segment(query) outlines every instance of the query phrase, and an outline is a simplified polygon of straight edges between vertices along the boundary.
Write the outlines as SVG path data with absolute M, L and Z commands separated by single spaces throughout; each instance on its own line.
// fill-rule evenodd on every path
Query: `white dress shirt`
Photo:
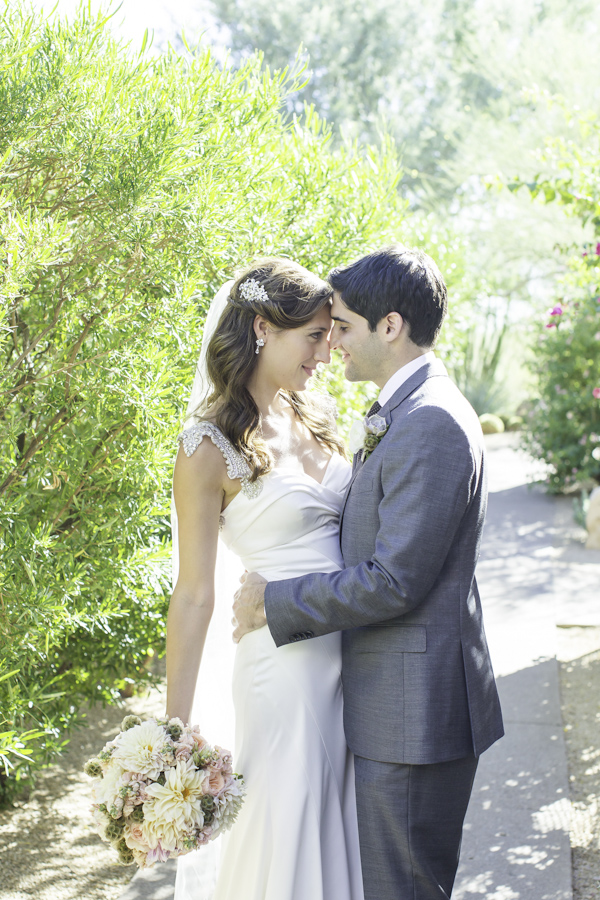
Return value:
M 424 354 L 414 359 L 397 370 L 389 379 L 381 390 L 378 399 L 379 404 L 383 407 L 404 382 L 423 366 L 431 362 L 435 359 L 435 355 L 433 351 L 429 351 Z

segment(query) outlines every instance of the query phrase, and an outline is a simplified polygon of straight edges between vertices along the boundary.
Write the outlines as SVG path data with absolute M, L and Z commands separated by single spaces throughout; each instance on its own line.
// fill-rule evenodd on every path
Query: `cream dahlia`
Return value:
M 164 729 L 153 720 L 151 719 L 122 733 L 112 758 L 122 766 L 123 770 L 142 774 L 154 779 L 158 777 L 164 767 L 167 756 L 172 756 L 172 747 L 166 738 Z
M 110 809 L 114 804 L 122 784 L 121 777 L 125 770 L 115 761 L 111 760 L 107 766 L 102 779 L 96 782 L 94 786 L 94 791 L 96 803 L 104 804 Z
M 179 828 L 194 825 L 202 827 L 204 820 L 200 804 L 200 800 L 202 796 L 205 773 L 196 769 L 190 761 L 179 760 L 174 766 L 167 771 L 164 785 L 157 783 L 151 785 L 145 790 L 149 799 L 144 806 L 144 817 L 147 822 L 173 823 Z

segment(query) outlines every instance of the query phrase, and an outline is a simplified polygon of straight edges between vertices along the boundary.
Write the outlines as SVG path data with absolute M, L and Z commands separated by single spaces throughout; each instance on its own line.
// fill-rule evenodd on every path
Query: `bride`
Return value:
M 214 576 L 219 536 L 248 571 L 258 572 L 270 581 L 316 572 L 333 572 L 342 568 L 338 529 L 342 500 L 350 472 L 330 407 L 316 395 L 303 393 L 318 363 L 329 363 L 331 287 L 299 265 L 285 259 L 269 258 L 259 261 L 221 289 L 212 304 L 206 321 L 199 367 L 189 408 L 196 423 L 183 432 L 174 475 L 176 580 L 169 611 L 167 634 L 167 714 L 189 722 L 200 661 L 215 601 Z M 235 719 L 235 768 L 244 775 L 247 793 L 243 809 L 224 843 L 213 900 L 363 900 L 352 756 L 347 748 L 342 724 L 341 635 L 336 633 L 276 648 L 267 626 L 243 637 L 237 648 L 233 676 Z M 184 896 L 178 883 L 176 898 Z M 200 692 L 212 687 L 200 683 Z

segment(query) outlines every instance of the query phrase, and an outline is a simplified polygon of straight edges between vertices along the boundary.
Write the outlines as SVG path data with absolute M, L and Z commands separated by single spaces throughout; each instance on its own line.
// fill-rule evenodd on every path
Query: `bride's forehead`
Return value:
M 307 324 L 309 326 L 313 326 L 317 325 L 328 328 L 331 323 L 331 307 L 329 303 L 322 308 L 311 318 Z

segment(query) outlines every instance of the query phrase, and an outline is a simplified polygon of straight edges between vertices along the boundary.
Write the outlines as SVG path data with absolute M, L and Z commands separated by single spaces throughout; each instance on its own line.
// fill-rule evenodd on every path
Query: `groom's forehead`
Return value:
M 360 321 L 363 317 L 348 308 L 343 301 L 341 295 L 338 291 L 334 291 L 332 296 L 331 317 L 336 321 L 346 322 L 347 323 Z

